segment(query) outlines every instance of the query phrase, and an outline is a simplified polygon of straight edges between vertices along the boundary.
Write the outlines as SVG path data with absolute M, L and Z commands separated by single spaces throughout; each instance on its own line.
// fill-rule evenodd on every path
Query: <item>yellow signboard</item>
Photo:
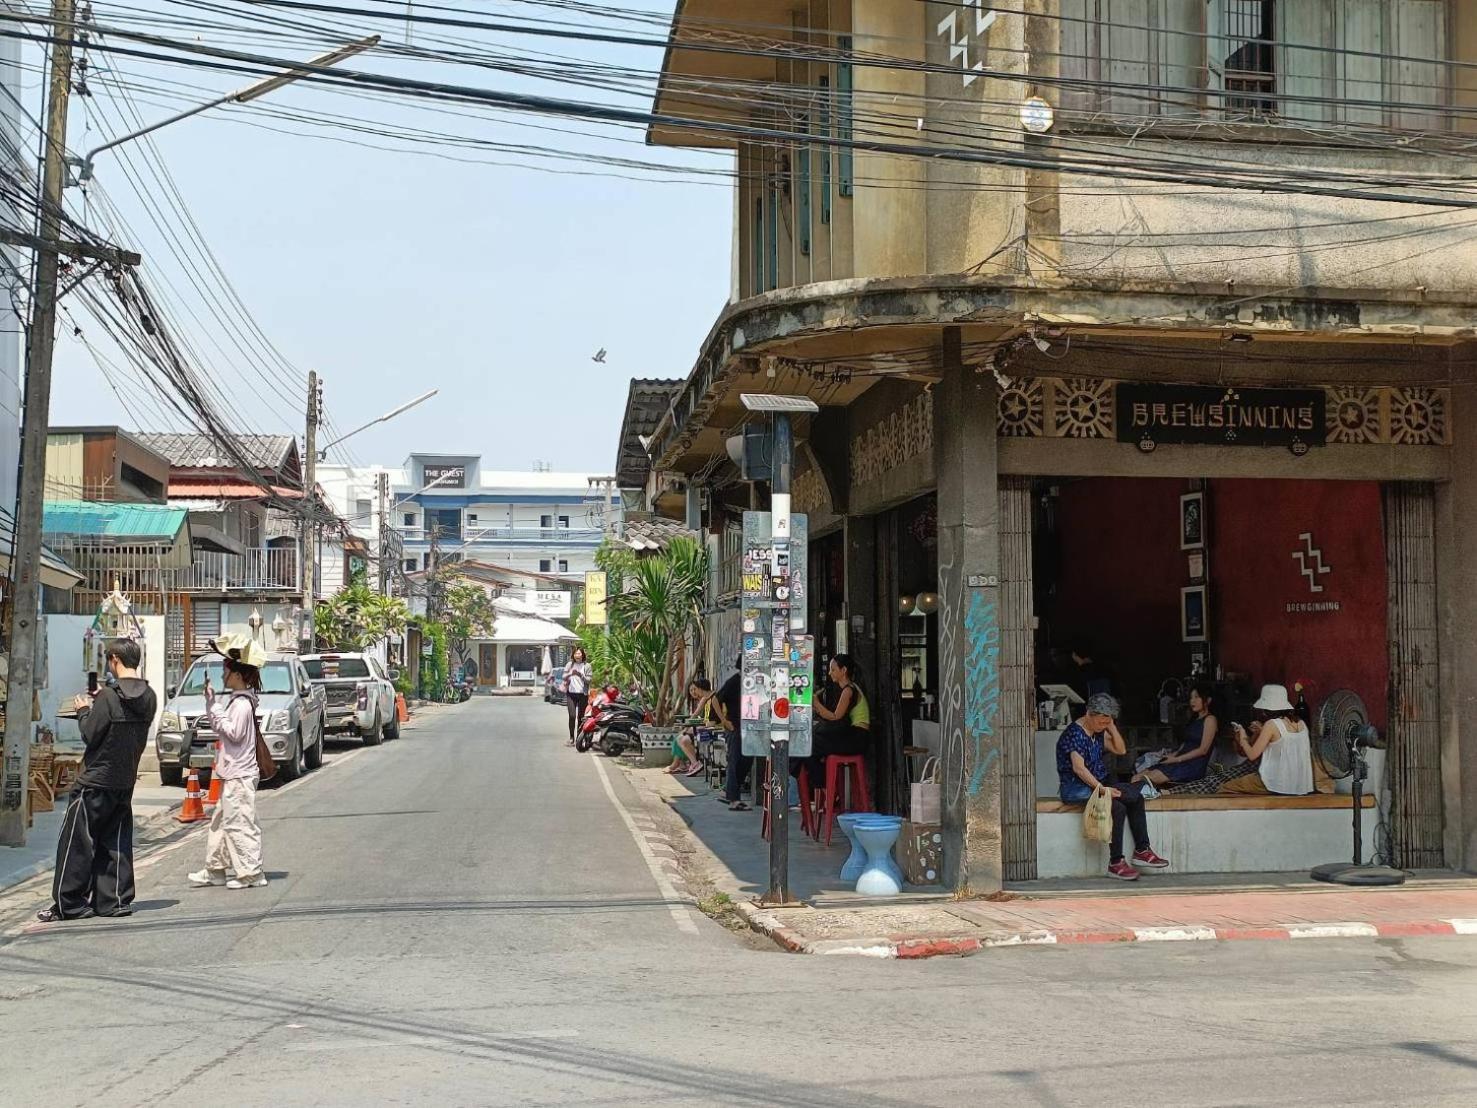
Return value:
M 584 606 L 584 624 L 594 626 L 604 626 L 607 622 L 606 604 L 607 594 L 607 574 L 603 571 L 588 571 L 585 575 Z

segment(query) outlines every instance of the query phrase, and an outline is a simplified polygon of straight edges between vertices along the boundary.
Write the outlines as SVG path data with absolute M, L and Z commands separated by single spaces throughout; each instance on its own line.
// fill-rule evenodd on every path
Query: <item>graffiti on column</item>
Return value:
M 969 796 L 977 796 L 987 775 L 999 757 L 998 746 L 985 751 L 986 740 L 993 737 L 1000 706 L 1001 685 L 999 661 L 1000 647 L 1000 630 L 997 603 L 992 599 L 987 599 L 983 590 L 977 588 L 972 592 L 965 620 L 965 630 L 968 652 L 965 658 L 964 725 L 974 751 L 973 768 L 968 787 Z
M 966 766 L 963 683 L 958 679 L 960 655 L 958 647 L 958 629 L 963 586 L 963 575 L 956 573 L 951 554 L 950 562 L 940 564 L 939 587 L 940 598 L 939 637 L 941 666 L 940 715 L 943 780 L 948 791 L 948 801 L 952 807 L 962 799 Z

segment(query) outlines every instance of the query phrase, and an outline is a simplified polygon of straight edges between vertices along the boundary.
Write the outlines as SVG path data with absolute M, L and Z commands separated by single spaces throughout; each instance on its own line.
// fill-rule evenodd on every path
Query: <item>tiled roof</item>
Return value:
M 639 552 L 658 551 L 664 549 L 673 539 L 684 536 L 695 539 L 699 537 L 695 532 L 689 529 L 680 521 L 663 518 L 650 518 L 628 521 L 625 527 L 624 542 Z
M 677 379 L 632 379 L 630 386 L 619 441 L 616 468 L 617 485 L 622 488 L 639 488 L 644 486 L 650 469 L 650 459 L 641 438 L 652 435 L 684 381 Z
M 139 432 L 134 437 L 150 449 L 168 459 L 171 465 L 180 468 L 209 468 L 236 469 L 235 465 L 222 445 L 210 437 L 196 434 Z M 284 435 L 237 435 L 235 441 L 251 463 L 259 469 L 277 470 L 295 461 L 295 438 Z

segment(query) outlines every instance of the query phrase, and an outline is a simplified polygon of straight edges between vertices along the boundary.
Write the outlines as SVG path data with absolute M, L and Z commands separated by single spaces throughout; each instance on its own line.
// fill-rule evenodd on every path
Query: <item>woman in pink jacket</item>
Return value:
M 222 780 L 221 800 L 214 811 L 208 831 L 206 868 L 188 875 L 189 882 L 196 887 L 223 886 L 235 890 L 266 886 L 267 882 L 262 862 L 261 832 L 256 811 L 256 795 L 260 771 L 256 759 L 257 703 L 261 685 L 260 665 L 266 660 L 260 646 L 242 636 L 233 636 L 221 646 L 211 643 L 222 655 L 223 683 L 229 695 L 217 697 L 207 675 L 204 691 L 207 715 L 219 745 L 213 773 Z

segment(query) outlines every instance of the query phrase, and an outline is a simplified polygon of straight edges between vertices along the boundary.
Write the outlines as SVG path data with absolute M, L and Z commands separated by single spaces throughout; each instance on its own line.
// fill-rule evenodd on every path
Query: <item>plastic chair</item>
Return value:
M 849 774 L 850 784 L 848 795 L 852 806 L 846 810 L 866 812 L 873 811 L 866 783 L 865 757 L 861 755 L 849 756 L 831 755 L 826 758 L 826 781 L 818 802 L 818 817 L 815 829 L 816 839 L 824 829 L 826 846 L 830 845 L 836 816 L 840 813 L 837 807 L 838 788 L 844 783 L 843 774 Z

